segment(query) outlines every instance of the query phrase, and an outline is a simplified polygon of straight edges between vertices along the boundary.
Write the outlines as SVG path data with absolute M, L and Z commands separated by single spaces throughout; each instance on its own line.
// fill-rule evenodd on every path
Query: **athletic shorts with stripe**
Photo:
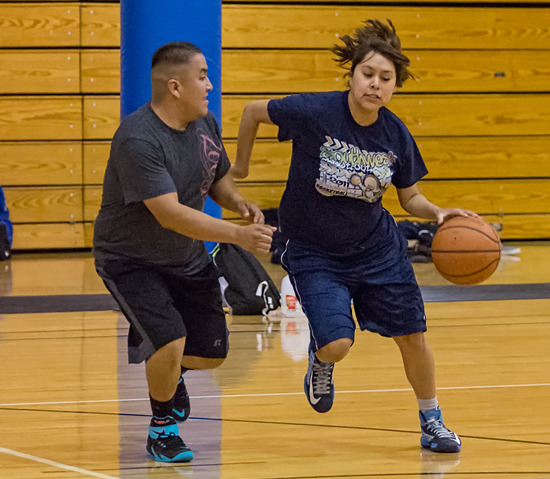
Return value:
M 130 324 L 128 339 L 128 355 L 130 363 L 139 363 L 145 361 L 160 348 L 182 337 L 186 337 L 184 355 L 208 358 L 226 358 L 228 351 L 228 331 L 222 303 L 218 269 L 211 263 L 194 275 L 187 276 L 175 274 L 163 268 L 128 260 L 115 260 L 95 265 L 98 273 Z

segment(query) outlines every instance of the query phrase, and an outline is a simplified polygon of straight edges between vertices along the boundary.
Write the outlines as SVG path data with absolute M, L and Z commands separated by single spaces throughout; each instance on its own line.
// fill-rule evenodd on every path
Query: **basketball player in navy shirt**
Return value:
M 282 259 L 309 322 L 311 335 L 309 365 L 304 382 L 305 393 L 311 406 L 320 413 L 330 411 L 334 400 L 333 365 L 346 356 L 354 340 L 355 326 L 351 309 L 352 300 L 360 328 L 392 338 L 400 348 L 407 377 L 417 395 L 422 432 L 421 445 L 434 451 L 455 453 L 461 450 L 461 439 L 444 425 L 436 394 L 433 355 L 425 339 L 426 323 L 423 301 L 411 265 L 406 256 L 406 240 L 399 235 L 394 219 L 381 203 L 382 196 L 392 184 L 396 187 L 401 207 L 413 216 L 436 220 L 440 223 L 453 216 L 476 215 L 467 210 L 438 208 L 419 193 L 417 182 L 428 173 L 416 143 L 403 122 L 385 107 L 398 87 L 411 76 L 408 58 L 402 54 L 400 41 L 391 22 L 387 25 L 377 20 L 369 20 L 351 36 L 342 37 L 343 45 L 332 48 L 341 67 L 349 65 L 348 91 L 292 95 L 282 99 L 254 101 L 245 106 L 239 130 L 236 162 L 231 171 L 235 178 L 246 178 L 256 133 L 260 123 L 278 125 L 278 141 L 293 141 L 293 149 L 288 181 L 279 210 L 281 231 L 289 240 Z

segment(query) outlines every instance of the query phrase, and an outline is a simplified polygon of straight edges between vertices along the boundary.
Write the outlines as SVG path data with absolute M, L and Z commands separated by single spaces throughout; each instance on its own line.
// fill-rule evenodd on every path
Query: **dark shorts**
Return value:
M 117 302 L 130 325 L 128 340 L 129 363 L 139 363 L 147 359 L 160 348 L 175 340 L 186 337 L 184 355 L 208 358 L 226 358 L 228 350 L 228 333 L 219 282 L 219 274 L 217 268 L 211 263 L 198 273 L 190 276 L 175 275 L 163 269 L 126 260 L 118 260 L 95 266 L 98 273 Z
M 368 330 L 386 337 L 403 336 L 426 331 L 426 323 L 423 300 L 412 267 L 406 255 L 406 246 L 396 237 L 395 244 L 374 261 L 371 255 L 362 259 L 361 255 L 344 258 L 337 258 L 288 242 L 282 257 L 283 266 L 288 273 L 302 307 L 309 321 L 311 336 L 311 347 L 315 351 L 333 341 L 343 338 L 354 339 L 356 326 L 352 314 L 352 301 L 358 323 L 361 330 Z

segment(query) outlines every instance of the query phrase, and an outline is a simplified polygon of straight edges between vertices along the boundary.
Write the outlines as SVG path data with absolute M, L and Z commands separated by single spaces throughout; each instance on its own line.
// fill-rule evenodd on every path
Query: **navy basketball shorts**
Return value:
M 96 264 L 97 271 L 130 324 L 128 339 L 128 354 L 130 363 L 139 363 L 148 359 L 151 355 L 164 346 L 180 338 L 186 337 L 184 355 L 208 358 L 226 358 L 228 351 L 228 333 L 218 276 L 219 272 L 212 262 L 196 274 L 188 276 L 176 275 L 162 268 L 153 267 L 128 260 L 108 261 L 101 265 Z
M 311 337 L 311 348 L 315 351 L 338 339 L 348 338 L 354 341 L 356 326 L 352 313 L 352 302 L 360 329 L 377 333 L 385 337 L 403 336 L 426 331 L 426 322 L 423 300 L 412 267 L 406 255 L 406 247 L 399 246 L 375 261 L 370 257 L 337 258 L 300 246 L 294 245 L 289 241 L 281 260 L 284 268 L 288 273 L 296 293 L 309 322 Z

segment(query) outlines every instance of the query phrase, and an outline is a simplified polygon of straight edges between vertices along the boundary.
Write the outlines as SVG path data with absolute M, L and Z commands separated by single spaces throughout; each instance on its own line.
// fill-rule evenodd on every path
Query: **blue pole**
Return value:
M 151 99 L 150 67 L 152 55 L 160 46 L 173 41 L 186 41 L 194 44 L 202 50 L 208 65 L 208 75 L 214 89 L 209 94 L 209 108 L 214 114 L 221 126 L 221 0 L 120 0 L 121 14 L 121 120 Z M 205 212 L 217 218 L 221 218 L 221 208 L 207 197 Z M 208 250 L 212 248 L 212 244 L 207 244 Z

